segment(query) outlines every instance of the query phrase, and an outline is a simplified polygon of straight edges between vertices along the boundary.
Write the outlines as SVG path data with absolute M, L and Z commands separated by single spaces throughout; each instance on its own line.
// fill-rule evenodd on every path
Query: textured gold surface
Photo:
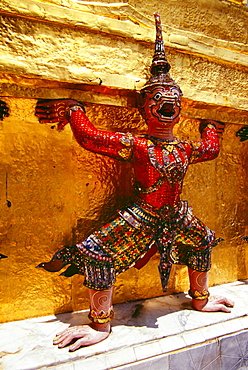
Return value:
M 207 103 L 243 110 L 247 110 L 248 100 L 247 88 L 248 60 L 247 34 L 248 12 L 246 7 L 219 0 L 200 0 L 196 2 L 180 0 L 168 0 L 165 7 L 163 2 L 152 1 L 145 4 L 143 0 L 135 1 L 131 0 L 126 3 L 113 3 L 65 1 L 53 1 L 27 0 L 21 3 L 16 0 L 2 0 L 0 14 L 1 18 L 0 41 L 1 52 L 0 57 L 0 73 L 12 74 L 73 84 L 85 84 L 98 85 L 127 90 L 141 88 L 147 77 L 152 55 L 155 35 L 153 15 L 155 11 L 160 12 L 163 21 L 164 39 L 169 61 L 173 67 L 172 75 L 182 89 L 185 98 Z M 14 83 L 15 87 L 0 83 L 1 95 L 20 96 L 18 79 Z M 57 96 L 64 97 L 65 91 L 57 90 Z M 40 98 L 40 92 L 35 90 L 35 96 Z M 26 96 L 23 88 L 21 96 Z

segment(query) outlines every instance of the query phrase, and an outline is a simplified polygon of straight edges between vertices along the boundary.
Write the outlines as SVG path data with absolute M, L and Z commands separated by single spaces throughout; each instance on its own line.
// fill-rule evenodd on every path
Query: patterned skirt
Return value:
M 215 238 L 215 233 L 194 216 L 187 202 L 183 201 L 173 207 L 167 205 L 158 209 L 140 200 L 137 201 L 119 212 L 118 217 L 100 229 L 93 233 L 83 241 L 73 246 L 66 246 L 54 255 L 53 260 L 61 259 L 64 265 L 71 265 L 62 275 L 71 276 L 76 273 L 85 275 L 84 285 L 94 290 L 106 290 L 115 283 L 116 275 L 132 267 L 146 255 L 150 248 L 156 246 L 160 255 L 159 269 L 163 290 L 166 291 L 170 270 L 172 264 L 183 264 L 197 271 L 209 271 L 211 263 L 211 248 L 221 240 Z

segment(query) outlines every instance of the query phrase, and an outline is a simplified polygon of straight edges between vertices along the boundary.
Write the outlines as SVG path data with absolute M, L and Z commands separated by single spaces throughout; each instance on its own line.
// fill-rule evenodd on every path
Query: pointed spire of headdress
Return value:
M 150 68 L 150 71 L 152 75 L 156 75 L 160 73 L 168 73 L 171 67 L 167 60 L 164 48 L 164 45 L 162 33 L 162 29 L 160 15 L 157 13 L 154 14 L 156 29 L 156 34 L 155 47 L 153 59 L 152 64 Z
M 144 90 L 148 88 L 153 85 L 165 85 L 172 86 L 176 87 L 179 91 L 181 91 L 179 86 L 176 83 L 170 76 L 169 71 L 171 67 L 168 61 L 165 53 L 164 46 L 160 16 L 157 12 L 154 15 L 155 19 L 156 31 L 156 35 L 154 55 L 150 69 L 151 75 L 152 75 L 145 85 L 141 90 Z

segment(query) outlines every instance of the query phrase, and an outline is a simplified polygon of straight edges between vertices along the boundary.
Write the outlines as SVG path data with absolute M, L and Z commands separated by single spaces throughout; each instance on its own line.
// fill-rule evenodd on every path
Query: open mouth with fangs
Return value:
M 164 103 L 161 108 L 157 111 L 161 116 L 166 117 L 171 117 L 175 114 L 174 105 L 173 103 Z

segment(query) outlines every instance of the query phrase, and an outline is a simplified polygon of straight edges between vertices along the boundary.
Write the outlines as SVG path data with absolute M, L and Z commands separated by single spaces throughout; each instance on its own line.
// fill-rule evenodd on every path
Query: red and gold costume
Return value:
M 157 248 L 160 254 L 159 270 L 161 275 L 163 290 L 166 290 L 171 264 L 176 263 L 184 264 L 197 271 L 208 271 L 210 267 L 210 261 L 211 247 L 217 243 L 213 232 L 192 214 L 192 210 L 186 201 L 181 201 L 180 196 L 183 180 L 189 164 L 210 160 L 216 158 L 219 152 L 219 142 L 215 127 L 210 124 L 206 125 L 202 132 L 202 140 L 198 142 L 174 140 L 162 140 L 148 135 L 140 136 L 134 136 L 129 133 L 115 133 L 97 130 L 88 119 L 79 105 L 70 109 L 69 121 L 76 140 L 82 147 L 93 152 L 111 157 L 118 160 L 131 162 L 134 169 L 136 184 L 136 189 L 134 201 L 118 212 L 117 218 L 92 234 L 83 241 L 75 246 L 67 246 L 56 253 L 53 259 L 61 259 L 64 265 L 72 265 L 63 275 L 70 276 L 76 273 L 85 275 L 84 285 L 95 290 L 105 290 L 114 284 L 116 275 L 135 265 L 138 269 L 145 264 Z
M 172 263 L 188 265 L 191 295 L 194 309 L 205 311 L 221 311 L 229 312 L 234 303 L 222 297 L 209 300 L 207 272 L 210 268 L 211 248 L 218 243 L 219 239 L 215 239 L 215 234 L 194 215 L 187 202 L 180 199 L 183 180 L 189 164 L 215 159 L 219 152 L 218 134 L 223 133 L 224 125 L 219 122 L 209 121 L 202 121 L 200 125 L 201 142 L 182 141 L 174 137 L 173 128 L 180 118 L 181 101 L 182 91 L 169 74 L 170 66 L 165 55 L 160 17 L 155 13 L 156 33 L 155 51 L 150 71 L 152 75 L 147 83 L 139 93 L 139 109 L 148 126 L 148 135 L 134 136 L 130 133 L 115 133 L 98 130 L 89 121 L 80 102 L 69 100 L 39 101 L 36 108 L 36 114 L 41 122 L 58 122 L 58 129 L 62 129 L 65 124 L 69 123 L 79 145 L 89 151 L 108 156 L 117 160 L 131 162 L 135 173 L 135 190 L 133 200 L 122 209 L 118 211 L 115 219 L 74 246 L 66 246 L 55 254 L 51 261 L 38 266 L 50 271 L 59 271 L 64 265 L 71 265 L 61 275 L 71 276 L 77 273 L 85 276 L 84 285 L 89 288 L 90 300 L 90 324 L 68 328 L 57 336 L 54 342 L 61 348 L 76 339 L 69 349 L 73 351 L 81 346 L 97 343 L 106 338 L 110 332 L 109 321 L 113 318 L 112 295 L 116 275 L 132 267 L 141 268 L 157 250 L 160 255 L 159 269 L 163 291 L 166 291 L 170 270 Z

